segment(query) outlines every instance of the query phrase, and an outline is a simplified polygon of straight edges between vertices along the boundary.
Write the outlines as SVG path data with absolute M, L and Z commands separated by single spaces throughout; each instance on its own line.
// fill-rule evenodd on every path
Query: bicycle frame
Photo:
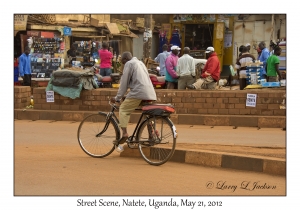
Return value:
M 109 103 L 111 106 L 112 107 L 110 112 L 107 113 L 106 122 L 106 123 L 103 129 L 100 133 L 95 136 L 98 137 L 104 133 L 107 129 L 109 125 L 110 121 L 109 119 L 112 118 L 119 124 L 119 121 L 117 117 L 114 112 L 116 109 L 120 108 L 110 102 Z M 132 135 L 128 138 L 131 144 L 132 143 L 138 143 L 141 141 L 133 141 L 133 137 L 135 137 L 135 136 L 143 118 L 145 117 L 145 120 L 149 120 L 152 116 L 150 116 L 150 117 L 142 113 L 141 113 L 140 117 L 136 125 Z M 154 119 L 154 127 L 155 129 L 155 124 L 156 122 Z M 138 110 L 142 110 L 140 109 L 135 109 Z M 154 118 L 155 120 L 155 116 L 153 116 Z
M 171 158 L 175 151 L 176 141 L 177 135 L 175 126 L 170 119 L 170 114 L 174 112 L 163 105 L 163 108 L 157 106 L 143 107 L 139 107 L 135 110 L 141 110 L 140 116 L 132 134 L 125 142 L 130 149 L 139 149 L 140 154 L 146 162 L 152 165 L 160 165 L 166 163 Z M 109 112 L 100 112 L 92 114 L 83 119 L 78 128 L 77 136 L 80 146 L 85 153 L 93 157 L 101 158 L 109 155 L 117 148 L 118 152 L 123 151 L 122 146 L 118 143 L 124 143 L 119 141 L 121 134 L 121 130 L 119 126 L 119 120 L 114 111 L 120 108 L 114 103 L 109 102 L 111 109 Z M 164 144 L 163 146 L 159 144 Z
M 107 113 L 106 122 L 106 123 L 102 131 L 95 136 L 98 137 L 102 135 L 107 129 L 109 125 L 110 121 L 109 119 L 112 118 L 118 123 L 119 123 L 119 121 L 114 112 L 114 111 L 119 108 L 114 104 L 111 104 L 109 101 L 109 103 L 112 107 L 111 106 L 111 111 Z

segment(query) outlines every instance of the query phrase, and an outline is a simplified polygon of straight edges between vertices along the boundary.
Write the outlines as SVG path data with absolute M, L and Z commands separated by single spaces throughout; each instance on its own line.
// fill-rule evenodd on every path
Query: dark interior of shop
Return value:
M 214 25 L 212 24 L 186 24 L 185 27 L 185 46 L 187 46 L 191 48 L 193 50 L 204 50 L 208 48 L 206 47 L 213 46 L 213 37 Z
M 17 57 L 21 56 L 22 52 L 21 42 L 20 33 L 19 31 L 15 37 L 14 35 L 14 58 L 19 58 Z

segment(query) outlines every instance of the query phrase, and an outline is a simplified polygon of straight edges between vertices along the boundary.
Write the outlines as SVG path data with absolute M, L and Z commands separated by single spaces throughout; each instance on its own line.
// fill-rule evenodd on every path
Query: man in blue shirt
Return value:
M 259 43 L 258 47 L 260 48 L 261 52 L 261 53 L 258 59 L 261 60 L 259 61 L 263 63 L 263 65 L 262 74 L 264 78 L 263 79 L 267 78 L 266 77 L 266 64 L 268 57 L 269 59 L 270 54 L 269 50 L 266 47 L 266 45 L 264 41 L 263 41 Z
M 31 57 L 29 53 L 30 53 L 30 48 L 27 46 L 26 45 L 24 53 L 19 57 L 19 73 L 23 80 L 23 86 L 31 86 Z
M 163 52 L 158 54 L 158 56 L 154 59 L 156 63 L 157 62 L 158 62 L 160 67 L 160 74 L 161 76 L 165 76 L 166 74 L 166 68 L 165 63 L 166 59 L 170 54 L 170 52 L 167 52 L 168 46 L 167 44 L 164 44 L 162 47 Z

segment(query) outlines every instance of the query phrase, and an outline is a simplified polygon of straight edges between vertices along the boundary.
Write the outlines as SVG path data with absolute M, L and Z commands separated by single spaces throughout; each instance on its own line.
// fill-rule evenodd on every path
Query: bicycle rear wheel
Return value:
M 140 153 L 146 162 L 152 165 L 157 165 L 155 166 L 161 165 L 167 162 L 173 155 L 175 150 L 176 142 L 176 129 L 173 123 L 168 117 L 164 117 L 156 116 L 156 118 L 152 117 L 147 120 L 143 121 L 138 130 L 137 135 L 137 139 L 139 142 L 139 149 Z M 154 137 L 150 138 L 150 135 L 148 131 L 147 125 L 149 121 L 154 123 L 154 128 L 155 132 Z
M 87 154 L 93 157 L 101 158 L 107 156 L 113 152 L 115 148 L 113 141 L 120 138 L 120 131 L 117 124 L 113 118 L 110 118 L 108 122 L 106 118 L 107 114 L 102 112 L 97 113 L 99 114 L 93 114 L 86 117 L 80 124 L 78 128 L 77 135 L 79 144 L 83 151 Z

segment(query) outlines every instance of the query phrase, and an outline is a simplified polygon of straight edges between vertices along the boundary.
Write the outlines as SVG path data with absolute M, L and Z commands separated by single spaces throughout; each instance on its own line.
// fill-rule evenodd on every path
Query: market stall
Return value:
M 33 36 L 28 38 L 28 44 L 31 49 L 31 63 L 32 79 L 37 78 L 50 78 L 53 72 L 63 67 L 64 63 L 63 55 L 65 48 L 64 40 L 56 34 L 52 32 L 41 32 L 39 36 Z

